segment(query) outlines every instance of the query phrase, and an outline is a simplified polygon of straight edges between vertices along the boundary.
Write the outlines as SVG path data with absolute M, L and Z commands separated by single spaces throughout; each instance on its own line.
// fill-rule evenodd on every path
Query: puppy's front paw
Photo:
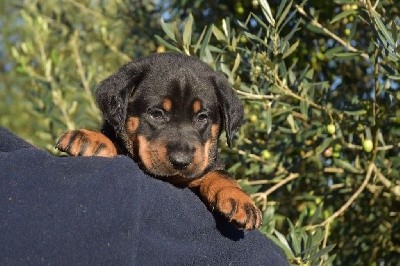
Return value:
M 237 187 L 226 187 L 217 192 L 215 196 L 215 200 L 214 205 L 216 209 L 226 217 L 229 221 L 234 223 L 237 227 L 242 228 L 248 230 L 260 227 L 262 220 L 261 212 L 255 205 L 250 197 Z
M 109 157 L 113 157 L 117 155 L 117 151 L 113 143 L 106 136 L 101 133 L 83 129 L 79 130 L 69 131 L 63 134 L 58 141 L 56 145 L 56 148 L 61 151 L 65 152 L 73 156 L 94 156 Z
M 244 192 L 240 188 L 237 182 L 231 178 L 229 176 L 225 171 L 217 170 L 208 173 L 203 177 L 197 180 L 192 181 L 188 186 L 192 188 L 196 188 L 198 192 L 210 209 L 218 211 L 230 221 L 240 228 L 248 230 L 260 227 L 262 222 L 262 218 L 260 210 L 255 205 L 250 197 Z

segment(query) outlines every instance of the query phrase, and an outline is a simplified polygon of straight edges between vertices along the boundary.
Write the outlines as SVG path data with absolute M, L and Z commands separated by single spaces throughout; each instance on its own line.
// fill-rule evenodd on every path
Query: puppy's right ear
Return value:
M 233 138 L 235 134 L 240 128 L 244 121 L 244 110 L 242 104 L 240 100 L 224 75 L 220 73 L 216 73 L 213 77 L 216 93 L 219 103 L 226 134 L 228 146 L 231 146 Z
M 125 65 L 117 72 L 101 82 L 96 92 L 96 101 L 105 119 L 114 129 L 118 134 L 123 128 L 125 123 L 127 112 L 127 105 L 129 97 L 143 78 L 145 72 L 143 65 L 132 62 Z

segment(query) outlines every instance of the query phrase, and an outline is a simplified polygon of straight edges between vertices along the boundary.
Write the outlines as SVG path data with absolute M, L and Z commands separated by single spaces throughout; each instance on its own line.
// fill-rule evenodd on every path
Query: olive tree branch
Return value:
M 262 201 L 263 210 L 266 206 L 267 202 L 267 197 L 275 191 L 289 182 L 300 177 L 300 174 L 298 173 L 291 173 L 286 177 L 284 178 L 274 185 L 264 192 L 255 193 L 250 196 L 253 196 L 251 197 L 256 199 L 256 201 Z
M 339 216 L 343 214 L 359 196 L 364 190 L 369 182 L 372 176 L 372 173 L 376 171 L 376 166 L 372 161 L 369 165 L 366 176 L 362 184 L 361 185 L 342 207 L 330 216 L 324 221 L 322 223 L 308 226 L 306 229 L 310 230 L 315 228 L 318 227 L 323 227 L 332 222 Z
M 378 168 L 375 169 L 376 177 L 386 188 L 390 189 L 390 190 L 395 196 L 400 197 L 400 185 L 393 185 L 393 184 L 389 179 L 384 176 Z

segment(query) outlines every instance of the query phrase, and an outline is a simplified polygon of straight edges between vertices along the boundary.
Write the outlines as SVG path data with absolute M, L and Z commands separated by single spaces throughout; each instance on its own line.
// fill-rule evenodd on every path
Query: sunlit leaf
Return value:
M 285 7 L 281 14 L 277 14 L 278 21 L 277 22 L 275 26 L 279 29 L 283 21 L 287 18 L 287 14 L 288 14 L 290 10 L 292 5 L 292 1 L 290 1 Z M 282 1 L 281 2 L 281 6 L 285 4 L 286 4 L 286 0 Z
M 188 48 L 189 47 L 191 43 L 191 39 L 193 28 L 193 18 L 192 14 L 189 14 L 189 16 L 185 24 L 183 34 L 183 42 L 184 46 Z
M 165 23 L 162 19 L 161 21 L 161 26 L 163 30 L 171 40 L 176 41 L 175 37 L 174 30 L 171 29 L 176 25 L 170 24 Z
M 212 25 L 212 31 L 214 35 L 217 39 L 217 40 L 222 41 L 226 41 L 226 37 L 223 32 L 214 25 Z
M 173 51 L 180 52 L 180 49 L 178 48 L 166 41 L 161 37 L 157 35 L 155 37 L 158 42 L 163 45 L 169 49 Z
M 283 59 L 287 57 L 293 53 L 297 48 L 299 44 L 300 41 L 298 40 L 293 44 L 292 44 L 288 50 L 284 53 L 282 57 Z
M 346 17 L 357 14 L 357 11 L 352 9 L 350 10 L 346 10 L 340 13 L 333 18 L 330 22 L 330 24 L 332 24 Z
M 267 20 L 271 25 L 275 25 L 275 21 L 272 15 L 271 9 L 267 1 L 268 0 L 259 0 L 259 2 L 262 8 L 264 15 Z

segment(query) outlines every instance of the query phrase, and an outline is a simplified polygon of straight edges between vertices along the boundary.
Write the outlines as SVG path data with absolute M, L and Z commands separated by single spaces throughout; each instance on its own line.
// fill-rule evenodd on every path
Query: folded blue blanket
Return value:
M 274 243 L 256 230 L 243 232 L 228 224 L 216 214 L 212 214 L 195 194 L 187 188 L 178 188 L 145 175 L 132 160 L 124 156 L 118 156 L 112 159 L 96 157 L 56 157 L 36 148 L 15 136 L 4 128 L 0 128 L 0 265 L 42 264 L 65 265 L 87 264 L 94 265 L 248 265 L 288 265 L 284 255 Z

